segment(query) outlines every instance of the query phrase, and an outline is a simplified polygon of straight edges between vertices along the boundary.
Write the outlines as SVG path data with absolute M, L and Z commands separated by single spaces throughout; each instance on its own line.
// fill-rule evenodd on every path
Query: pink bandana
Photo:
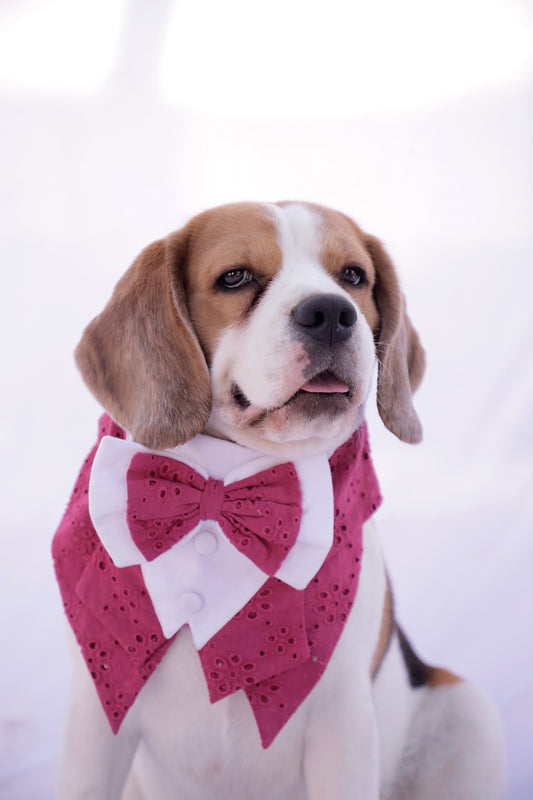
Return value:
M 323 564 L 305 589 L 296 589 L 271 576 L 245 606 L 198 651 L 212 703 L 240 689 L 244 690 L 256 719 L 264 748 L 268 746 L 321 677 L 333 652 L 354 601 L 359 578 L 362 550 L 362 526 L 382 501 L 370 457 L 365 424 L 330 457 L 335 509 L 334 542 Z M 116 568 L 92 525 L 88 505 L 88 488 L 91 468 L 100 440 L 106 435 L 124 439 L 125 433 L 105 414 L 100 421 L 98 442 L 84 462 L 68 506 L 53 541 L 53 558 L 66 612 L 96 686 L 103 708 L 115 733 L 140 690 L 163 657 L 172 639 L 166 639 L 147 591 L 139 565 Z M 206 503 L 215 503 L 221 515 L 231 516 L 231 507 L 221 511 L 223 501 L 215 481 L 210 483 Z M 137 535 L 142 539 L 142 524 Z

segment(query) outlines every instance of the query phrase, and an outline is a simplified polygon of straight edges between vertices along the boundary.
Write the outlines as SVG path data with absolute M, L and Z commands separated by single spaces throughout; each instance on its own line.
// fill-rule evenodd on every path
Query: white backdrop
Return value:
M 337 206 L 385 241 L 401 273 L 411 315 L 428 353 L 428 371 L 416 401 L 426 435 L 418 448 L 400 443 L 384 430 L 373 408 L 368 409 L 374 456 L 385 500 L 378 521 L 394 586 L 399 617 L 422 658 L 451 668 L 483 685 L 496 701 L 505 725 L 512 800 L 533 797 L 533 688 L 532 597 L 533 527 L 532 316 L 533 18 L 528 0 L 449 0 L 445 3 L 271 0 L 270 4 L 234 1 L 19 0 L 0 6 L 0 214 L 1 438 L 1 534 L 0 799 L 41 800 L 51 797 L 57 746 L 69 675 L 62 611 L 51 565 L 50 542 L 83 459 L 94 442 L 99 408 L 81 383 L 71 356 L 85 323 L 101 309 L 119 276 L 145 244 L 179 226 L 192 213 L 218 203 L 242 199 L 304 199 Z

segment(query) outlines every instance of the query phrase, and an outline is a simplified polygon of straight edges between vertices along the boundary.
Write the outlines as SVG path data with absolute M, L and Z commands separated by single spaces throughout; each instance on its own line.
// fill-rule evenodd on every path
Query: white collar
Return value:
M 232 442 L 201 434 L 184 444 L 162 451 L 154 451 L 134 442 L 107 436 L 102 438 L 93 463 L 89 486 L 89 510 L 94 527 L 117 568 L 140 564 L 146 587 L 165 636 L 170 639 L 185 623 L 189 624 L 196 647 L 200 648 L 252 598 L 269 577 L 231 544 L 216 521 L 202 521 L 167 552 L 149 563 L 134 543 L 127 524 L 127 491 L 126 476 L 132 457 L 139 452 L 154 453 L 179 460 L 191 466 L 206 478 L 211 477 L 230 484 L 287 461 L 270 455 L 265 455 Z M 302 519 L 298 537 L 275 577 L 297 589 L 304 589 L 321 566 L 333 543 L 334 508 L 332 478 L 327 456 L 322 454 L 293 461 L 300 483 L 302 495 Z

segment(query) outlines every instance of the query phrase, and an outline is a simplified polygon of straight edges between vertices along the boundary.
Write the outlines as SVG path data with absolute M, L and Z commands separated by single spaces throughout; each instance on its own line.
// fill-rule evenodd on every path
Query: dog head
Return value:
M 89 388 L 110 414 L 141 443 L 156 450 L 176 446 L 204 430 L 262 451 L 294 456 L 334 449 L 349 437 L 362 421 L 376 357 L 378 362 L 378 408 L 385 425 L 402 440 L 415 443 L 421 439 L 421 426 L 410 399 L 424 371 L 424 354 L 408 316 L 393 264 L 378 240 L 366 234 L 347 216 L 323 207 L 298 203 L 263 204 L 243 203 L 216 208 L 194 217 L 184 228 L 145 248 L 120 281 L 104 311 L 88 326 L 76 351 L 77 364 Z

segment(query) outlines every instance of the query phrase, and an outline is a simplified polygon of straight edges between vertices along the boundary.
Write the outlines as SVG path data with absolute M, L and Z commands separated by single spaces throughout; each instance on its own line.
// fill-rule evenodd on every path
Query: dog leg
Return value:
M 379 634 L 387 583 L 378 537 L 372 522 L 366 522 L 364 529 L 364 556 L 355 603 L 343 632 L 324 675 L 309 697 L 309 716 L 304 755 L 304 773 L 309 800 L 376 800 L 379 796 L 380 753 L 379 736 L 373 696 L 370 666 Z
M 121 800 L 149 800 L 142 788 L 137 775 L 135 765 L 130 771 L 126 783 Z
M 75 662 L 74 677 L 60 755 L 55 800 L 80 800 L 91 797 L 95 800 L 118 800 L 121 795 L 139 739 L 130 720 L 125 721 L 118 735 L 114 735 L 104 714 L 87 669 L 78 652 Z
M 354 680 L 353 686 L 358 688 L 357 697 L 336 698 L 337 709 L 331 706 L 316 710 L 316 721 L 308 731 L 304 757 L 304 769 L 308 800 L 379 800 L 379 740 L 369 681 L 362 676 L 359 681 Z M 364 695 L 360 687 L 366 686 Z

